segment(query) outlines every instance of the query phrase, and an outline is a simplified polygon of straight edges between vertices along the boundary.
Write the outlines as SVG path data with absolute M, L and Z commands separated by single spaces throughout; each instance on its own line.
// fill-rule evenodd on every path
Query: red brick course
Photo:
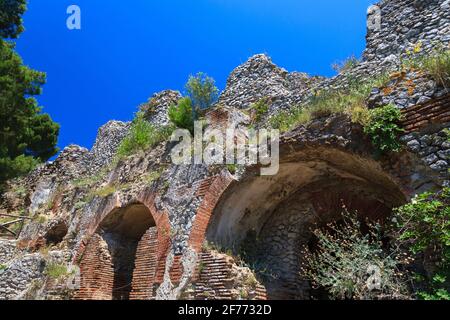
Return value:
M 130 299 L 150 299 L 153 285 L 163 281 L 166 259 L 170 243 L 170 226 L 167 213 L 159 211 L 155 208 L 153 194 L 146 192 L 142 192 L 136 200 L 123 206 L 116 197 L 111 198 L 103 209 L 93 220 L 87 230 L 86 235 L 78 248 L 78 252 L 74 258 L 74 262 L 79 264 L 81 275 L 80 288 L 75 297 L 77 299 L 112 299 L 112 293 L 114 272 L 107 268 L 99 252 L 99 246 L 102 239 L 96 232 L 102 221 L 114 210 L 136 204 L 143 204 L 148 209 L 154 220 L 156 227 L 149 229 L 144 235 L 138 245 L 136 256 L 133 284 Z M 113 265 L 109 262 L 111 270 Z
M 80 288 L 76 294 L 74 299 L 81 300 L 112 300 L 112 296 L 114 281 L 114 270 L 110 255 L 107 249 L 107 245 L 100 235 L 94 234 L 85 249 L 80 265 L 81 276 L 80 283 Z
M 440 124 L 450 122 L 450 94 L 440 98 L 434 99 L 430 102 L 424 104 L 418 105 L 403 109 L 402 112 L 404 119 L 401 124 L 408 134 L 409 133 L 420 130 L 430 125 L 436 124 Z
M 202 248 L 210 218 L 216 206 L 225 190 L 227 189 L 233 180 L 233 178 L 228 171 L 224 171 L 212 182 L 197 212 L 195 220 L 192 229 L 189 240 L 189 245 L 198 253 L 200 253 Z
M 157 267 L 157 254 L 158 244 L 157 231 L 156 227 L 151 227 L 144 235 L 138 245 L 136 252 L 135 269 L 133 273 L 133 277 L 132 288 L 130 296 L 130 300 L 148 300 L 153 298 L 153 288 Z
M 231 260 L 221 256 L 214 255 L 210 252 L 204 249 L 199 255 L 199 266 L 193 280 L 193 284 L 195 288 L 193 299 L 198 300 L 213 299 L 224 300 L 236 299 L 236 292 L 233 292 L 233 285 L 235 281 L 232 271 L 233 265 Z M 255 296 L 253 298 L 257 300 L 266 300 L 267 296 L 265 288 L 261 285 L 257 285 L 255 292 Z

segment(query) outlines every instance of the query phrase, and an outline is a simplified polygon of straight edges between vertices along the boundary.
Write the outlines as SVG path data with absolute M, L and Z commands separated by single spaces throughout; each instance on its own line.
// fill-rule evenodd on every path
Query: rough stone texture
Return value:
M 204 249 L 200 254 L 198 268 L 195 276 L 193 277 L 191 285 L 183 292 L 182 298 L 188 300 L 192 299 L 197 300 L 266 300 L 266 292 L 264 286 L 259 283 L 254 274 L 249 268 L 238 266 L 234 258 L 225 254 L 222 254 L 216 251 Z
M 143 111 L 145 116 L 148 121 L 156 125 L 161 125 L 161 126 L 169 124 L 168 111 L 169 107 L 176 104 L 181 97 L 181 95 L 178 91 L 166 90 L 159 93 L 154 94 L 149 101 L 141 106 L 141 111 Z
M 435 43 L 443 43 L 445 47 L 450 42 L 450 13 L 448 0 L 398 0 L 396 1 L 383 1 L 377 4 L 381 10 L 381 29 L 368 30 L 367 39 L 367 46 L 364 52 L 364 58 L 366 61 L 375 62 L 385 61 L 389 56 L 403 54 L 418 42 L 422 42 L 424 49 L 431 49 Z
M 302 97 L 302 93 L 310 89 L 316 83 L 323 79 L 320 77 L 310 77 L 306 74 L 297 72 L 290 73 L 274 64 L 270 58 L 264 54 L 260 54 L 252 57 L 245 63 L 234 70 L 228 78 L 226 88 L 219 98 L 219 104 L 242 109 L 250 107 L 252 103 L 255 103 L 264 98 L 269 98 L 271 102 L 271 111 L 287 109 L 300 103 Z
M 298 276 L 297 244 L 309 242 L 308 226 L 319 221 L 318 217 L 332 217 L 339 201 L 343 199 L 369 216 L 383 214 L 423 191 L 436 190 L 449 183 L 448 168 L 449 144 L 444 129 L 449 127 L 449 108 L 448 93 L 425 74 L 409 72 L 393 76 L 385 88 L 375 88 L 368 100 L 370 108 L 393 102 L 406 116 L 402 124 L 406 131 L 402 139 L 406 147 L 401 152 L 374 159 L 374 150 L 361 127 L 344 115 L 334 115 L 314 120 L 282 136 L 280 148 L 281 165 L 279 174 L 272 177 L 259 177 L 259 166 L 244 167 L 232 174 L 225 166 L 192 165 L 178 166 L 171 163 L 170 152 L 174 144 L 168 141 L 116 163 L 112 162 L 121 139 L 128 133 L 129 124 L 114 121 L 102 126 L 92 151 L 76 146 L 68 146 L 56 160 L 40 167 L 26 177 L 9 182 L 8 189 L 1 197 L 0 213 L 22 213 L 32 218 L 25 226 L 17 241 L 0 241 L 0 272 L 0 299 L 36 298 L 59 299 L 109 299 L 128 296 L 128 292 L 114 293 L 118 289 L 131 286 L 130 299 L 220 299 L 309 298 L 309 284 Z M 383 28 L 378 34 L 369 33 L 365 59 L 353 69 L 330 79 L 311 77 L 301 73 L 290 73 L 278 67 L 265 55 L 254 56 L 231 73 L 217 108 L 206 113 L 208 128 L 224 131 L 227 126 L 246 127 L 252 122 L 252 116 L 247 110 L 251 104 L 267 98 L 270 104 L 269 114 L 261 122 L 280 111 L 305 102 L 316 91 L 346 87 L 352 78 L 367 78 L 398 65 L 400 53 L 416 39 L 437 39 L 448 44 L 448 1 L 426 1 L 392 0 L 381 3 Z M 117 254 L 126 246 L 118 240 L 126 232 L 119 220 L 110 219 L 115 214 L 137 206 L 146 206 L 154 222 L 135 239 L 135 254 L 126 254 L 127 280 L 120 285 L 114 278 Z M 254 258 L 278 277 L 276 282 L 259 270 L 248 270 L 238 265 L 238 260 L 205 248 L 205 239 L 232 251 L 242 249 L 248 234 L 254 230 L 260 238 Z M 167 125 L 167 107 L 180 98 L 179 92 L 165 91 L 154 96 L 143 108 L 148 120 L 157 125 Z M 55 281 L 43 273 L 48 260 L 46 250 L 50 256 L 67 265 L 81 267 L 72 277 Z M 105 223 L 113 230 L 114 236 L 104 230 Z M 143 225 L 138 218 L 131 227 Z M 132 211 L 131 218 L 143 215 Z M 248 277 L 256 275 L 256 282 Z
M 372 108 L 383 106 L 389 104 L 396 105 L 398 108 L 403 109 L 425 104 L 433 100 L 441 98 L 449 93 L 448 89 L 437 83 L 429 77 L 422 73 L 417 71 L 412 71 L 408 72 L 398 72 L 391 74 L 391 79 L 387 85 L 381 88 L 374 88 L 368 100 L 369 106 Z
M 17 300 L 27 298 L 38 299 L 40 298 L 45 299 L 47 298 L 46 293 L 40 297 L 36 296 L 38 289 L 33 287 L 37 282 L 43 278 L 46 267 L 49 263 L 67 263 L 67 252 L 59 251 L 51 251 L 45 256 L 39 253 L 26 253 L 18 254 L 18 252 L 4 264 L 5 268 L 4 270 L 0 271 L 0 282 L 2 285 L 0 288 L 0 300 Z M 8 247 L 13 243 L 7 243 Z M 49 286 L 47 292 L 51 291 Z M 54 290 L 53 294 L 58 295 Z
M 91 172 L 95 174 L 96 170 L 98 170 L 104 166 L 110 164 L 116 153 L 118 147 L 123 139 L 127 134 L 130 127 L 130 123 L 126 123 L 118 121 L 110 121 L 99 129 L 96 141 L 91 151 L 92 160 L 90 164 Z
M 4 265 L 5 264 L 9 261 L 13 259 L 13 258 L 18 252 L 15 241 L 5 240 L 0 240 L 0 265 Z

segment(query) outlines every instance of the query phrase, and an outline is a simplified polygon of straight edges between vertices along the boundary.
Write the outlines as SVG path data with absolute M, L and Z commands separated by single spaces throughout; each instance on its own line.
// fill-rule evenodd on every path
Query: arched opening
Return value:
M 50 245 L 56 245 L 62 242 L 64 238 L 67 234 L 68 232 L 68 228 L 67 224 L 63 221 L 58 221 L 58 222 L 51 226 L 50 228 L 45 235 L 45 239 L 47 244 Z
M 80 264 L 81 274 L 81 286 L 79 299 L 120 300 L 128 300 L 134 296 L 138 297 L 143 286 L 142 281 L 151 284 L 147 276 L 152 266 L 148 265 L 155 257 L 137 257 L 137 252 L 147 249 L 149 255 L 154 255 L 153 247 L 156 247 L 157 233 L 155 222 L 148 208 L 142 204 L 134 204 L 123 208 L 115 209 L 105 217 L 87 245 Z
M 312 230 L 326 226 L 330 222 L 338 221 L 342 217 L 343 205 L 350 211 L 358 212 L 360 217 L 381 220 L 391 213 L 392 208 L 404 203 L 405 197 L 390 177 L 382 171 L 376 162 L 334 149 L 320 148 L 306 149 L 281 161 L 279 174 L 272 177 L 250 176 L 232 185 L 225 192 L 214 210 L 207 232 L 207 240 L 219 247 L 231 250 L 242 257 L 247 264 L 255 271 L 266 288 L 269 299 L 308 299 L 321 293 L 312 291 L 311 284 L 302 277 L 301 270 L 303 257 L 301 247 L 308 246 L 313 249 L 316 244 Z

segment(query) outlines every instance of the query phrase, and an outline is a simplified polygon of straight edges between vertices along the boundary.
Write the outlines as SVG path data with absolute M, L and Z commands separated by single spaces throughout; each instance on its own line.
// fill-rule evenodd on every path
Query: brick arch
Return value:
M 122 203 L 117 195 L 110 197 L 92 221 L 87 229 L 86 234 L 75 257 L 75 261 L 80 267 L 80 288 L 74 298 L 84 300 L 108 300 L 117 298 L 118 294 L 113 292 L 126 288 L 126 292 L 123 296 L 134 300 L 153 299 L 155 288 L 161 283 L 164 275 L 165 263 L 170 243 L 170 226 L 167 213 L 158 211 L 154 204 L 154 196 L 146 192 L 142 192 L 136 199 Z M 102 225 L 115 213 L 138 206 L 149 214 L 148 221 L 153 221 L 145 231 L 140 230 L 143 234 L 133 244 L 134 256 L 132 276 L 132 281 L 122 286 L 114 275 L 114 262 L 111 257 L 110 246 L 101 234 Z
M 217 238 L 210 237 L 212 232 L 220 231 L 220 223 L 224 222 L 225 230 L 231 230 L 230 234 L 220 240 L 245 240 L 246 234 L 239 235 L 237 230 L 244 230 L 247 224 L 258 224 L 259 231 L 269 228 L 271 224 L 275 226 L 281 225 L 285 221 L 278 221 L 273 212 L 288 199 L 295 199 L 295 193 L 301 190 L 308 192 L 308 187 L 315 191 L 303 199 L 312 205 L 302 209 L 306 215 L 312 212 L 318 215 L 326 216 L 326 212 L 334 210 L 344 199 L 351 209 L 366 211 L 368 216 L 378 218 L 389 213 L 391 208 L 405 202 L 408 196 L 401 184 L 380 162 L 373 160 L 370 148 L 365 149 L 348 141 L 344 143 L 334 135 L 320 141 L 295 141 L 284 139 L 280 148 L 280 173 L 273 177 L 261 177 L 257 166 L 248 169 L 245 175 L 237 182 L 226 169 L 215 177 L 206 192 L 197 213 L 190 237 L 190 244 L 200 255 L 201 263 L 209 269 L 208 260 L 203 261 L 201 257 L 209 255 L 202 246 L 205 240 L 216 243 L 221 247 L 233 246 L 232 241 L 216 242 Z M 287 287 L 273 289 L 267 286 L 268 298 L 284 299 L 305 298 L 303 291 L 307 288 L 301 281 L 291 287 L 292 279 L 286 279 Z M 327 180 L 332 181 L 327 186 L 327 197 L 321 197 L 321 186 Z M 355 192 L 348 193 L 348 188 L 340 188 L 344 185 L 360 188 Z M 238 208 L 231 216 L 226 213 L 229 208 Z M 272 231 L 264 231 L 269 236 L 274 236 Z M 249 191 L 253 188 L 257 191 L 253 194 Z M 267 204 L 274 199 L 274 205 Z M 340 189 L 332 194 L 335 187 Z M 299 272 L 291 270 L 293 275 Z M 252 220 L 251 215 L 257 216 Z M 271 218 L 274 222 L 268 222 Z

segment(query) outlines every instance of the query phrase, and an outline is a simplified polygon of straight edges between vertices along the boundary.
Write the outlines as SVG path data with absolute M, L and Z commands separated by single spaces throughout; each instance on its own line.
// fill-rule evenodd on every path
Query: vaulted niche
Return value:
M 133 272 L 135 267 L 136 251 L 139 242 L 147 230 L 156 225 L 148 209 L 143 205 L 138 204 L 115 210 L 110 213 L 100 224 L 98 232 L 106 242 L 109 250 L 114 271 L 114 277 L 112 291 L 112 296 L 113 300 L 128 300 L 131 292 L 133 279 Z
M 314 250 L 315 240 L 311 230 L 323 227 L 330 222 L 340 220 L 344 205 L 351 211 L 357 211 L 360 217 L 375 220 L 381 220 L 389 215 L 393 207 L 404 203 L 405 197 L 393 181 L 382 171 L 376 162 L 334 149 L 312 148 L 290 155 L 287 159 L 282 159 L 279 173 L 273 177 L 250 176 L 233 184 L 226 190 L 213 213 L 207 233 L 207 240 L 219 247 L 239 253 L 254 270 L 266 287 L 269 299 L 310 299 L 318 294 L 312 290 L 308 281 L 302 279 L 301 272 L 302 259 L 301 248 L 307 246 Z
M 155 223 L 151 214 L 147 207 L 141 204 L 133 204 L 126 207 L 113 210 L 102 221 L 88 243 L 80 261 L 81 277 L 81 285 L 77 298 L 91 300 L 127 300 L 131 298 L 139 298 L 143 289 L 147 290 L 146 284 L 152 282 L 148 278 L 153 271 L 151 261 L 155 255 L 154 250 L 143 250 L 149 247 L 154 248 L 157 244 L 157 233 Z M 143 257 L 136 257 L 137 251 L 143 253 Z

